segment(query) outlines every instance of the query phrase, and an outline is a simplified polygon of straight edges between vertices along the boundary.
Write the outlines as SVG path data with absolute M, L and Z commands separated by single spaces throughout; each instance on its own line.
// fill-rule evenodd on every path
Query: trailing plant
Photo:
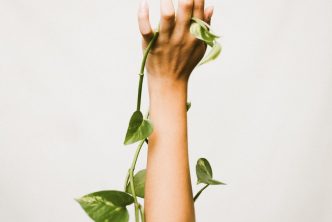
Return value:
M 123 191 L 113 190 L 108 190 L 91 193 L 76 200 L 89 216 L 93 220 L 97 222 L 129 222 L 129 214 L 127 208 L 130 204 L 134 206 L 136 222 L 140 221 L 145 222 L 143 207 L 139 201 L 139 197 L 144 199 L 145 193 L 145 184 L 146 170 L 144 169 L 135 173 L 136 164 L 141 150 L 144 144 L 148 144 L 148 138 L 154 130 L 152 124 L 149 120 L 149 113 L 144 117 L 141 110 L 141 102 L 144 73 L 146 61 L 150 51 L 158 38 L 159 30 L 157 29 L 154 33 L 153 37 L 144 52 L 139 74 L 139 79 L 137 100 L 136 109 L 130 119 L 128 128 L 125 136 L 124 143 L 126 145 L 138 143 L 136 151 L 130 167 L 125 178 Z M 216 59 L 221 52 L 221 46 L 216 40 L 220 37 L 213 33 L 209 25 L 200 19 L 193 17 L 191 21 L 190 31 L 192 35 L 206 43 L 211 49 L 204 58 L 200 61 L 199 66 Z M 211 185 L 224 185 L 224 183 L 214 179 L 211 166 L 207 159 L 201 157 L 197 162 L 196 166 L 197 184 L 205 184 L 193 198 L 195 202 L 205 189 Z M 187 102 L 187 111 L 191 108 L 191 103 Z

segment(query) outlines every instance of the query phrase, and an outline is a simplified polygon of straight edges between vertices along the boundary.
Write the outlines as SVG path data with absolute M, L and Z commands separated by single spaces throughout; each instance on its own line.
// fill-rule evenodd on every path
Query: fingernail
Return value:
M 149 11 L 147 0 L 141 0 L 139 6 L 139 10 L 138 8 L 139 13 L 145 14 L 148 13 L 148 9 Z
M 148 5 L 147 0 L 141 0 L 141 8 L 144 9 L 148 8 Z

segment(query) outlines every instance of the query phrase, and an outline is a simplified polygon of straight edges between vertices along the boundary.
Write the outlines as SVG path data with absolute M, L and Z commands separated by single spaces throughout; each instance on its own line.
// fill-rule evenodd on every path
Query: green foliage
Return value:
M 201 194 L 208 186 L 213 185 L 227 185 L 224 183 L 213 179 L 213 174 L 211 166 L 207 159 L 203 158 L 200 158 L 197 162 L 196 166 L 197 184 L 204 183 L 205 185 L 203 188 L 198 191 L 194 197 L 194 201 L 196 201 Z
M 149 53 L 159 35 L 158 29 L 154 34 L 152 39 L 145 50 L 139 74 L 139 84 L 136 110 L 132 115 L 130 119 L 124 142 L 125 146 L 133 143 L 140 142 L 136 150 L 132 163 L 125 180 L 124 192 L 112 190 L 106 191 L 101 191 L 89 194 L 77 199 L 77 201 L 94 222 L 129 222 L 129 216 L 127 206 L 133 204 L 135 211 L 135 222 L 145 221 L 144 214 L 144 210 L 137 197 L 145 198 L 145 187 L 146 169 L 142 170 L 134 174 L 136 163 L 142 147 L 152 133 L 153 129 L 152 125 L 148 119 L 148 115 L 145 119 L 140 109 L 141 105 L 142 86 L 146 61 Z M 212 48 L 208 54 L 200 61 L 200 65 L 216 59 L 221 53 L 221 45 L 216 41 L 219 37 L 212 32 L 210 26 L 200 19 L 193 17 L 190 28 L 190 32 L 198 39 L 203 41 Z M 225 184 L 213 179 L 212 169 L 209 163 L 206 159 L 202 158 L 198 160 L 196 167 L 196 172 L 198 180 L 198 184 L 201 183 L 207 184 L 194 196 L 194 201 L 198 198 L 203 191 L 210 185 Z M 187 102 L 186 106 L 187 112 L 191 107 L 191 103 Z
M 139 111 L 135 111 L 132 115 L 129 124 L 125 139 L 124 144 L 127 145 L 146 139 L 152 133 L 153 129 L 152 125 L 149 120 L 143 118 L 143 114 Z
M 143 198 L 144 198 L 145 192 L 145 186 L 146 170 L 144 169 L 135 174 L 134 179 L 133 177 L 134 183 L 134 188 L 136 196 Z M 131 189 L 130 183 L 128 183 L 126 188 L 126 192 L 132 194 L 133 194 L 132 190 Z
M 200 24 L 196 23 L 192 23 L 190 27 L 190 32 L 197 38 L 207 43 L 212 43 L 217 37 L 208 31 L 203 28 Z
M 222 184 L 225 185 L 225 183 L 218 181 L 213 179 L 213 174 L 211 166 L 207 159 L 203 158 L 200 158 L 197 162 L 196 166 L 197 184 L 198 184 L 202 183 L 210 185 L 218 185 Z
M 199 65 L 202 65 L 214 60 L 221 54 L 221 50 L 222 50 L 221 46 L 218 42 L 214 42 L 209 45 L 212 47 L 212 48 L 206 56 L 200 61 Z
M 190 29 L 191 34 L 195 36 L 196 38 L 201 40 L 211 47 L 211 49 L 209 53 L 200 61 L 199 65 L 205 64 L 216 59 L 220 54 L 222 49 L 220 44 L 217 42 L 218 36 L 212 32 L 209 25 L 205 22 L 197 18 L 193 17 Z
M 202 20 L 198 18 L 194 17 L 192 17 L 191 20 L 196 23 L 197 23 L 201 26 L 206 30 L 208 30 L 212 33 L 211 29 L 209 24 Z
M 135 201 L 132 196 L 124 192 L 111 190 L 112 191 L 101 191 L 89 194 L 77 199 L 78 202 L 81 206 L 92 219 L 97 222 L 129 222 L 129 215 L 126 206 L 131 204 Z

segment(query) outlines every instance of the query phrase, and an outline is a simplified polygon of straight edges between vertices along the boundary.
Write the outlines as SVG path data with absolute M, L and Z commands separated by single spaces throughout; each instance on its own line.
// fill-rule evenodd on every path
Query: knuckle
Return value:
M 184 46 L 185 42 L 184 41 L 183 36 L 179 35 L 175 35 L 174 37 L 173 35 L 172 41 L 172 45 L 174 45 L 176 47 L 180 47 L 180 48 Z
M 144 38 L 148 36 L 148 33 L 141 32 L 142 37 L 144 37 Z
M 141 35 L 145 38 L 147 38 L 151 36 L 152 34 L 152 32 L 146 31 L 141 31 Z
M 175 12 L 173 11 L 169 11 L 167 12 L 163 12 L 162 14 L 162 18 L 166 20 L 173 20 L 175 17 Z

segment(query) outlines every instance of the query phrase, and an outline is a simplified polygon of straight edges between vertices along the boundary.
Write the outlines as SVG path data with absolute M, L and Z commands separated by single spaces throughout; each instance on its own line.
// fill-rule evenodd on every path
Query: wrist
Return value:
M 176 79 L 165 77 L 157 77 L 152 75 L 148 75 L 148 90 L 151 97 L 151 94 L 156 94 L 160 93 L 165 94 L 171 94 L 175 93 L 175 94 L 179 93 L 183 94 L 187 94 L 188 86 L 188 79 Z
M 149 76 L 148 83 L 148 87 L 150 102 L 150 107 L 151 111 L 159 110 L 158 113 L 168 112 L 166 110 L 173 110 L 173 111 L 177 110 L 186 113 L 187 94 L 188 86 L 188 81 L 182 80 L 178 80 L 163 78 L 154 78 Z

